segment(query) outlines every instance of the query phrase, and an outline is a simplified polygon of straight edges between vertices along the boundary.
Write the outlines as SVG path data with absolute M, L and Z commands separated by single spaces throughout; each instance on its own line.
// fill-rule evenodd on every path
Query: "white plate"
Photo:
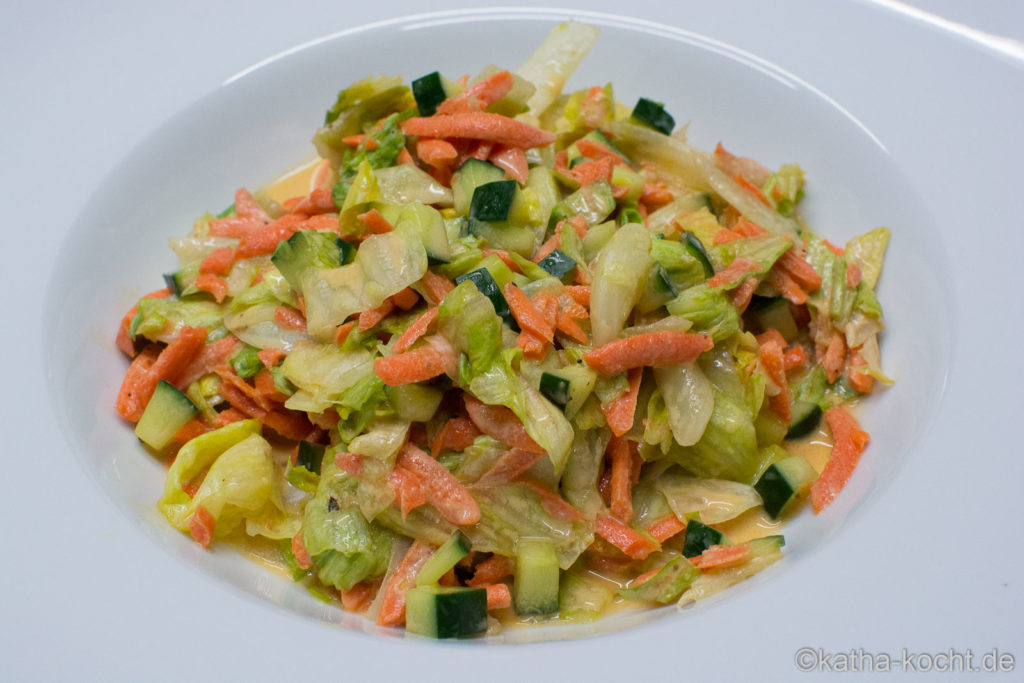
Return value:
M 953 307 L 969 281 L 956 227 L 937 207 L 936 188 L 918 182 L 919 163 L 895 152 L 908 134 L 886 123 L 897 117 L 867 98 L 846 105 L 860 121 L 823 93 L 850 92 L 848 81 L 810 86 L 777 66 L 715 40 L 652 24 L 593 15 L 584 18 L 602 26 L 603 36 L 571 84 L 578 87 L 613 80 L 619 100 L 629 102 L 641 94 L 663 99 L 678 119 L 690 119 L 692 140 L 709 147 L 720 138 L 729 146 L 773 165 L 798 160 L 810 175 L 808 209 L 811 225 L 838 241 L 879 224 L 891 225 L 895 233 L 880 292 L 890 326 L 882 349 L 886 367 L 900 382 L 869 405 L 863 419 L 874 440 L 848 489 L 824 516 L 802 516 L 789 530 L 788 560 L 725 598 L 678 616 L 665 609 L 656 623 L 612 636 L 529 648 L 529 660 L 548 667 L 596 655 L 606 641 L 622 654 L 637 649 L 653 670 L 668 666 L 657 649 L 679 641 L 729 664 L 707 665 L 703 656 L 686 671 L 754 671 L 770 652 L 776 676 L 786 678 L 799 645 L 829 645 L 834 634 L 843 635 L 844 621 L 831 616 L 828 635 L 798 622 L 830 613 L 819 601 L 848 606 L 896 604 L 929 565 L 903 551 L 926 548 L 910 521 L 944 512 L 953 529 L 964 517 L 977 521 L 975 497 L 936 506 L 917 482 L 930 481 L 949 494 L 965 491 L 935 473 L 940 466 L 953 472 L 963 456 L 953 450 L 956 433 L 933 416 L 976 415 L 962 400 L 942 400 L 951 363 L 953 340 L 975 331 L 965 327 L 986 304 L 967 310 Z M 341 615 L 228 552 L 203 553 L 164 524 L 152 506 L 161 489 L 161 467 L 136 446 L 129 431 L 110 411 L 124 364 L 108 340 L 122 313 L 139 294 L 159 286 L 158 274 L 175 265 L 164 238 L 185 232 L 197 212 L 221 206 L 237 186 L 256 186 L 309 155 L 308 137 L 337 89 L 371 71 L 413 78 L 435 68 L 453 74 L 475 71 L 489 62 L 514 66 L 539 42 L 558 13 L 509 11 L 416 18 L 340 34 L 291 52 L 232 79 L 161 126 L 127 156 L 95 193 L 63 240 L 46 306 L 46 366 L 58 421 L 79 457 L 78 488 L 91 478 L 104 490 L 80 514 L 103 514 L 112 500 L 149 538 L 118 528 L 129 548 L 81 548 L 88 564 L 138 557 L 132 576 L 163 577 L 159 591 L 117 589 L 108 597 L 114 612 L 167 634 L 167 622 L 208 634 L 214 647 L 197 655 L 207 664 L 220 647 L 239 654 L 268 634 L 287 631 L 278 655 L 289 659 L 310 640 L 319 653 L 354 651 L 381 658 L 380 671 L 411 668 L 402 656 L 413 652 L 419 663 L 452 656 L 486 659 L 490 650 L 460 642 L 457 656 L 444 646 L 356 636 L 305 618 L 340 621 Z M 977 629 L 942 631 L 933 623 L 920 625 L 924 632 L 960 635 L 965 648 L 1009 647 L 1011 642 L 973 642 L 979 635 L 1020 633 L 1020 616 Z M 839 640 L 832 649 L 921 647 L 911 636 L 885 629 L 891 640 Z M 758 640 L 724 647 L 715 633 L 754 634 L 776 630 L 782 613 L 781 646 L 774 651 Z M 849 572 L 850 560 L 871 561 L 880 553 L 904 560 L 887 575 L 872 568 Z M 1019 498 L 1000 500 L 1000 479 L 984 480 L 998 514 L 1020 514 Z M 870 598 L 828 594 L 863 575 L 874 578 Z M 279 606 L 266 611 L 248 597 L 223 592 L 209 572 Z M 929 47 L 935 36 L 875 13 L 872 17 Z M 1020 472 L 1020 465 L 998 450 L 984 460 L 985 471 Z M 229 636 L 218 638 L 190 616 L 228 626 Z M 1005 566 L 1021 568 L 1020 552 L 995 551 Z M 998 426 L 975 442 L 1003 447 Z M 976 179 L 960 179 L 953 187 L 980 194 Z M 147 618 L 129 600 L 150 600 L 154 610 Z M 158 546 L 203 572 L 183 571 Z M 630 668 L 618 655 L 598 672 Z M 214 667 L 239 676 L 252 664 Z M 1002 319 L 991 326 L 1015 331 L 1021 322 Z M 950 556 L 970 554 L 973 547 L 950 545 Z M 979 529 L 974 537 L 989 543 L 1000 537 Z M 1007 249 L 1020 244 L 1020 236 L 1002 238 Z M 976 607 L 961 608 L 959 618 L 979 613 Z M 990 395 L 979 382 L 973 400 Z M 1011 374 L 1021 361 L 1011 359 L 1003 366 Z M 436 48 L 458 43 L 458 55 Z M 602 632 L 618 624 L 612 619 L 596 627 Z M 930 649 L 949 648 L 948 637 Z M 951 171 L 972 167 L 963 159 Z M 934 437 L 946 427 L 945 444 Z M 307 615 L 290 619 L 288 609 Z

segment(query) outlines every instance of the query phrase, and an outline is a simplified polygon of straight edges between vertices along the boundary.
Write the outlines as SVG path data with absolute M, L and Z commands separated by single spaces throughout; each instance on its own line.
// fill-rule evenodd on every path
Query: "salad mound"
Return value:
M 162 288 L 139 299 L 123 320 L 116 343 L 131 359 L 115 407 L 146 445 L 171 461 L 158 507 L 170 523 L 204 547 L 253 536 L 273 545 L 292 577 L 322 597 L 384 625 L 438 638 L 494 633 L 511 620 L 590 622 L 625 601 L 636 607 L 693 602 L 729 587 L 781 559 L 783 536 L 769 532 L 809 503 L 818 514 L 840 494 L 868 441 L 849 406 L 882 382 L 878 340 L 884 322 L 875 290 L 890 232 L 879 227 L 839 247 L 811 232 L 798 215 L 805 175 L 795 163 L 772 170 L 721 147 L 709 153 L 692 146 L 664 105 L 642 96 L 631 109 L 616 100 L 611 83 L 562 94 L 563 85 L 597 39 L 596 28 L 570 22 L 557 27 L 516 73 L 489 66 L 474 78 L 449 79 L 435 71 L 413 81 L 371 76 L 342 89 L 313 140 L 321 161 L 310 167 L 308 194 L 276 201 L 269 193 L 239 189 L 229 210 L 197 219 L 189 235 L 169 240 L 181 263 Z M 799 446 L 810 435 L 832 442 L 827 461 L 813 466 Z

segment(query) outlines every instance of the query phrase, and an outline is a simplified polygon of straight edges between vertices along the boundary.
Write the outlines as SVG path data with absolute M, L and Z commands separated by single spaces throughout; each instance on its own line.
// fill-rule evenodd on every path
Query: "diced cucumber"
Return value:
M 541 375 L 540 388 L 541 392 L 554 403 L 562 407 L 567 418 L 572 419 L 580 409 L 593 391 L 596 383 L 597 374 L 582 362 L 554 370 L 546 371 Z M 564 397 L 565 402 L 559 401 Z
M 485 633 L 487 629 L 487 595 L 485 588 L 425 586 L 419 586 L 409 590 L 406 595 L 406 630 L 411 633 L 440 639 L 470 636 Z
M 411 87 L 420 115 L 425 117 L 433 115 L 438 107 L 447 97 L 441 75 L 436 70 L 412 81 Z
M 236 375 L 243 379 L 255 376 L 262 370 L 264 366 L 258 355 L 258 349 L 249 345 L 246 345 L 229 361 Z
M 470 158 L 454 173 L 451 184 L 453 192 L 454 209 L 457 215 L 464 216 L 469 213 L 472 198 L 477 187 L 492 182 L 504 180 L 506 175 L 502 169 L 485 161 Z
M 516 180 L 498 180 L 483 184 L 475 188 L 471 200 L 469 214 L 470 219 L 490 222 L 507 220 L 514 196 L 518 186 Z
M 164 274 L 163 278 L 168 288 L 172 294 L 179 297 L 194 293 L 198 290 L 191 289 L 199 273 L 199 268 L 200 264 L 198 261 L 189 264 L 174 273 Z
M 667 562 L 657 573 L 639 586 L 621 589 L 617 591 L 621 596 L 637 600 L 667 604 L 677 599 L 701 573 L 699 569 L 692 564 L 684 557 L 675 557 Z
M 763 500 L 764 509 L 772 518 L 777 519 L 788 513 L 797 499 L 808 489 L 817 477 L 816 470 L 801 456 L 790 456 L 769 466 L 754 487 Z
M 471 544 L 469 540 L 461 530 L 456 530 L 425 562 L 416 577 L 415 581 L 417 586 L 436 585 L 440 579 L 471 551 Z
M 570 383 L 568 379 L 547 372 L 543 372 L 541 376 L 539 386 L 540 392 L 549 400 L 557 406 L 564 408 L 570 399 Z
M 576 266 L 576 261 L 567 255 L 559 249 L 555 249 L 550 253 L 538 262 L 538 265 L 553 276 L 561 280 L 567 276 Z
M 288 482 L 298 489 L 312 493 L 316 491 L 322 466 L 323 457 L 326 449 L 324 445 L 314 443 L 306 441 L 300 441 L 297 447 L 296 459 L 293 464 L 289 458 L 284 474 Z
M 428 257 L 428 263 L 432 264 L 448 263 L 451 258 L 451 251 L 444 219 L 438 211 L 432 207 L 416 202 L 405 205 L 400 214 L 395 225 L 396 229 L 418 237 L 422 242 Z
M 520 537 L 516 543 L 515 572 L 513 599 L 516 614 L 521 616 L 546 615 L 557 612 L 559 604 L 559 576 L 560 572 L 557 553 L 552 539 L 545 537 Z
M 413 422 L 427 422 L 433 417 L 439 407 L 444 394 L 440 389 L 421 383 L 412 383 L 394 387 L 385 387 L 385 394 L 394 411 L 401 419 Z
M 820 423 L 822 416 L 822 408 L 817 404 L 812 402 L 800 400 L 792 401 L 791 408 L 791 421 L 785 438 L 798 438 L 806 435 L 814 431 Z
M 641 97 L 632 111 L 631 118 L 637 122 L 667 135 L 671 134 L 675 126 L 674 118 L 665 110 L 663 104 Z
M 637 305 L 638 310 L 642 313 L 652 312 L 677 297 L 678 291 L 665 268 L 659 263 L 655 262 L 649 272 L 647 282 Z
M 162 450 L 172 441 L 177 431 L 196 415 L 198 411 L 194 404 L 181 392 L 168 382 L 160 380 L 135 429 L 136 436 L 154 450 Z
M 294 234 L 286 241 L 279 243 L 270 259 L 291 286 L 298 291 L 301 287 L 301 275 L 307 268 L 335 268 L 345 264 L 354 257 L 355 249 L 351 244 L 332 233 L 307 230 L 302 230 Z
M 777 329 L 788 343 L 792 343 L 797 337 L 799 332 L 789 307 L 789 302 L 783 296 L 778 297 L 764 298 L 759 297 L 751 302 L 751 309 L 756 319 L 759 328 L 758 332 L 763 332 L 769 329 Z
M 614 596 L 609 584 L 598 579 L 588 572 L 574 567 L 565 573 L 560 583 L 559 600 L 559 616 L 561 620 L 579 623 L 591 623 L 602 615 Z
M 556 204 L 552 210 L 549 222 L 549 228 L 553 228 L 558 222 L 582 215 L 588 225 L 595 225 L 606 220 L 616 207 L 616 201 L 612 193 L 611 187 L 606 181 L 602 180 L 580 188 Z
M 684 231 L 683 237 L 680 241 L 686 247 L 690 254 L 700 262 L 704 270 L 706 279 L 712 277 L 715 273 L 713 265 L 712 265 L 705 249 L 698 237 L 689 231 Z
M 728 543 L 721 532 L 695 519 L 687 520 L 684 541 L 683 556 L 688 558 L 698 556 L 713 545 L 718 545 Z
M 456 285 L 465 280 L 471 280 L 479 291 L 489 298 L 498 316 L 515 331 L 519 331 L 518 325 L 513 317 L 507 301 L 491 274 L 487 268 L 479 268 L 470 272 L 455 278 Z

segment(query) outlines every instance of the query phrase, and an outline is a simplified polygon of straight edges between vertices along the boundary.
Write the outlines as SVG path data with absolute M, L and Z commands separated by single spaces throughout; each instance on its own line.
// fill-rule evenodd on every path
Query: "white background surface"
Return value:
M 1006 55 L 951 32 L 870 4 L 825 2 L 634 2 L 586 2 L 586 8 L 665 22 L 741 47 L 798 75 L 850 110 L 882 140 L 937 218 L 936 235 L 954 262 L 954 361 L 938 417 L 889 486 L 820 553 L 780 575 L 757 598 L 775 608 L 776 623 L 751 623 L 740 600 L 721 603 L 706 640 L 666 645 L 665 622 L 610 637 L 514 648 L 425 646 L 343 633 L 259 602 L 174 561 L 113 506 L 53 426 L 38 340 L 47 327 L 42 302 L 54 255 L 81 206 L 108 171 L 160 122 L 245 68 L 284 49 L 341 29 L 427 9 L 411 2 L 179 3 L 6 3 L 0 10 L 0 186 L 6 209 L 0 290 L 5 475 L 0 476 L 7 553 L 0 574 L 0 680 L 113 680 L 342 678 L 439 680 L 457 678 L 568 680 L 635 680 L 637 675 L 722 680 L 811 680 L 792 664 L 796 649 L 938 652 L 974 650 L 976 664 L 992 648 L 1015 654 L 1017 670 L 996 680 L 1024 679 L 1024 555 L 1019 527 L 1024 514 L 1024 449 L 1020 435 L 1021 338 L 1020 265 L 1024 249 L 1020 160 L 1024 154 L 1024 59 Z M 1008 2 L 920 2 L 916 6 L 992 34 L 1024 42 L 1024 5 Z M 437 2 L 430 9 L 469 7 L 465 3 Z

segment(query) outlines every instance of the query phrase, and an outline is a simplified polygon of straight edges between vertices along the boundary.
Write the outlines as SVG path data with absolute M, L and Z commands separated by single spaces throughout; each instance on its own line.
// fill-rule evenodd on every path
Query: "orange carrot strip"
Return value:
M 411 135 L 440 138 L 467 138 L 488 141 L 526 149 L 545 146 L 555 142 L 554 134 L 509 117 L 485 112 L 468 112 L 446 115 L 437 115 L 430 117 L 416 117 L 406 120 L 402 125 L 403 132 L 407 135 Z
M 435 458 L 444 450 L 462 451 L 473 443 L 475 438 L 482 433 L 468 417 L 454 417 L 449 419 L 435 437 L 431 445 L 431 453 Z
M 246 218 L 236 216 L 232 217 L 216 218 L 210 221 L 209 226 L 209 236 L 233 238 L 240 238 L 248 234 L 254 230 L 262 227 L 266 224 L 258 218 Z
M 741 314 L 746 310 L 758 285 L 758 281 L 754 278 L 748 278 L 730 292 L 730 298 L 733 305 Z
M 175 380 L 175 386 L 180 389 L 185 389 L 193 382 L 198 380 L 208 373 L 213 372 L 216 367 L 226 365 L 241 347 L 241 342 L 235 338 L 229 336 L 203 346 L 201 350 Z
M 465 399 L 466 408 L 470 419 L 481 432 L 511 446 L 538 453 L 545 453 L 544 449 L 535 442 L 527 433 L 521 421 L 510 409 L 499 405 L 487 405 L 467 393 Z
M 670 538 L 685 530 L 686 525 L 673 514 L 669 514 L 664 517 L 657 520 L 648 528 L 648 533 L 659 542 L 663 543 Z
M 610 158 L 621 163 L 625 163 L 621 156 L 602 143 L 585 138 L 581 138 L 574 143 L 581 154 L 585 157 L 592 159 L 597 159 Z
M 787 425 L 791 420 L 790 399 L 788 383 L 785 372 L 783 353 L 783 347 L 776 340 L 772 339 L 761 345 L 760 354 L 762 364 L 768 376 L 780 389 L 778 393 L 769 397 L 769 406 Z
M 529 359 L 540 360 L 545 356 L 548 345 L 546 341 L 538 338 L 528 330 L 522 330 L 518 338 L 517 345 L 523 352 L 524 357 Z
M 489 485 L 506 483 L 513 480 L 523 474 L 539 460 L 545 454 L 518 448 L 512 448 L 500 457 L 489 470 L 482 475 L 478 481 L 478 484 Z
M 751 552 L 749 546 L 745 544 L 737 545 L 712 545 L 697 556 L 689 558 L 690 563 L 702 570 L 732 566 L 744 561 L 748 558 Z
M 827 240 L 823 240 L 824 244 L 835 254 L 839 256 L 844 256 L 844 250 Z
M 448 168 L 454 163 L 458 156 L 458 152 L 452 144 L 444 140 L 425 138 L 420 138 L 416 144 L 416 148 L 417 156 L 426 164 L 437 169 Z
M 235 250 L 235 258 L 239 260 L 256 256 L 272 254 L 280 242 L 289 238 L 300 229 L 300 225 L 305 218 L 303 214 L 286 214 L 262 228 L 253 231 L 241 238 L 239 243 Z
M 222 277 L 216 275 L 203 273 L 197 276 L 193 284 L 197 289 L 210 293 L 218 303 L 222 302 L 227 295 L 228 291 L 228 285 L 226 280 Z
M 190 519 L 189 524 L 189 531 L 195 542 L 205 549 L 209 547 L 213 539 L 216 521 L 212 514 L 202 505 L 197 505 Z
M 273 376 L 269 370 L 264 368 L 257 373 L 253 379 L 256 390 L 262 396 L 269 401 L 282 404 L 288 399 L 288 395 L 281 392 L 277 389 Z
M 743 257 L 737 257 L 724 269 L 720 271 L 706 281 L 706 285 L 710 287 L 723 287 L 733 285 L 737 283 L 748 274 L 758 273 L 764 270 L 764 267 L 760 264 Z
M 357 326 L 357 321 L 353 320 L 337 326 L 334 337 L 334 342 L 337 346 L 341 346 L 347 338 L 351 332 Z
M 609 157 L 605 157 L 598 160 L 585 162 L 577 165 L 570 169 L 573 178 L 583 187 L 602 180 L 611 183 L 612 172 L 614 165 L 614 160 Z
M 846 347 L 844 335 L 838 331 L 834 331 L 832 338 L 827 347 L 820 361 L 826 372 L 826 375 L 830 383 L 834 383 L 840 376 L 844 367 L 846 358 Z
M 249 415 L 233 407 L 218 412 L 217 418 L 214 420 L 214 424 L 218 426 L 224 426 L 231 423 L 241 421 L 249 418 Z
M 429 270 L 427 270 L 422 277 L 421 281 L 432 304 L 436 305 L 440 303 L 448 293 L 454 289 L 454 284 L 446 277 Z
M 703 352 L 710 350 L 714 344 L 710 335 L 688 333 L 679 331 L 666 331 L 637 335 L 611 342 L 584 355 L 584 359 L 590 367 L 603 374 L 616 374 L 628 370 L 647 366 L 656 367 L 679 364 L 693 361 Z
M 134 357 L 136 354 L 135 348 L 129 332 L 132 320 L 138 312 L 137 303 L 129 309 L 122 320 L 115 341 L 117 347 L 130 357 Z M 166 288 L 153 292 L 141 298 L 165 298 L 170 295 L 170 291 Z
M 611 445 L 610 511 L 612 515 L 621 521 L 628 523 L 633 517 L 631 474 L 633 461 L 630 444 L 627 440 L 618 438 L 618 434 Z
M 343 143 L 350 147 L 357 147 L 362 143 L 366 136 L 363 134 L 354 134 L 342 138 Z
M 333 198 L 332 193 L 330 188 L 316 188 L 308 196 L 302 198 L 288 209 L 295 214 L 302 214 L 308 216 L 312 216 L 322 214 L 331 214 L 337 212 L 338 208 L 335 204 Z M 337 226 L 335 225 L 330 228 L 336 230 Z
M 792 277 L 788 272 L 778 268 L 772 268 L 766 277 L 766 281 L 781 292 L 790 302 L 796 305 L 800 305 L 805 304 L 808 300 L 808 295 Z
M 786 371 L 792 370 L 806 363 L 808 359 L 808 355 L 803 345 L 798 344 L 784 351 L 783 362 Z
M 833 436 L 833 444 L 832 453 L 822 472 L 811 488 L 812 507 L 816 514 L 828 507 L 849 480 L 870 437 L 868 433 L 862 430 L 856 419 L 840 407 L 833 407 L 826 411 L 824 416 Z
M 536 295 L 532 301 L 536 309 L 541 313 L 548 324 L 554 329 L 557 321 L 557 316 L 559 308 L 559 303 L 557 298 L 550 294 L 542 292 Z M 573 301 L 573 306 L 576 306 Z M 588 315 L 582 317 L 587 317 Z
M 420 480 L 423 492 L 428 502 L 435 507 L 443 518 L 455 525 L 465 525 L 474 524 L 480 520 L 481 514 L 479 506 L 464 485 L 440 463 L 428 454 L 412 444 L 407 443 L 398 454 L 397 464 L 415 474 Z
M 855 390 L 861 393 L 870 393 L 873 389 L 875 379 L 870 375 L 853 369 L 853 366 L 861 366 L 866 365 L 866 361 L 861 354 L 859 349 L 851 350 L 849 376 L 850 384 Z
M 340 591 L 340 596 L 343 607 L 346 611 L 357 613 L 365 612 L 371 604 L 374 592 L 378 586 L 378 582 L 370 581 L 364 581 L 356 584 L 350 589 Z
M 201 261 L 199 269 L 200 274 L 228 275 L 235 260 L 235 249 L 230 247 L 223 247 L 215 250 L 208 255 Z
M 537 337 L 548 342 L 553 341 L 554 329 L 545 317 L 534 305 L 524 292 L 510 281 L 504 288 L 503 293 L 509 305 L 512 314 L 523 330 L 528 330 Z
M 241 188 L 235 192 L 235 211 L 237 216 L 245 218 L 254 218 L 268 223 L 271 219 L 248 190 Z
M 514 565 L 510 558 L 498 554 L 494 554 L 477 564 L 474 568 L 474 573 L 471 579 L 465 583 L 472 587 L 480 587 L 496 583 L 501 580 L 512 574 L 514 570 Z
M 447 99 L 437 107 L 436 113 L 442 115 L 456 114 L 473 111 L 482 111 L 502 98 L 510 91 L 514 83 L 513 76 L 505 69 L 496 73 L 467 88 L 457 96 Z
M 558 493 L 534 480 L 527 477 L 521 477 L 519 481 L 534 490 L 540 498 L 541 504 L 549 514 L 563 521 L 577 521 L 583 519 L 582 513 L 561 497 Z
M 196 418 L 192 418 L 176 431 L 173 440 L 177 443 L 182 444 L 186 443 L 194 438 L 203 434 L 210 430 L 206 423 Z
M 298 310 L 287 306 L 278 306 L 275 310 L 274 317 L 275 322 L 281 327 L 287 329 L 302 331 L 306 331 L 306 320 Z
M 561 234 L 556 230 L 554 235 L 542 244 L 536 251 L 531 260 L 536 263 L 537 263 L 552 252 L 560 247 L 561 243 Z
M 115 405 L 119 413 L 126 419 L 136 423 L 140 419 L 161 378 L 173 384 L 184 373 L 191 362 L 200 352 L 204 344 L 207 333 L 205 328 L 184 327 L 176 338 L 155 357 L 150 353 L 141 354 L 131 365 L 123 380 Z
M 389 298 L 376 308 L 368 309 L 360 313 L 358 317 L 358 327 L 359 331 L 365 331 L 374 327 L 394 310 L 395 306 L 391 299 Z
M 367 226 L 371 233 L 376 234 L 381 234 L 393 231 L 394 227 L 380 214 L 378 210 L 374 208 L 364 213 L 357 215 L 357 219 L 362 223 Z
M 311 569 L 313 564 L 310 556 L 304 544 L 301 529 L 293 537 L 291 541 L 291 549 L 292 553 L 295 557 L 297 565 L 300 569 L 307 570 Z
M 862 273 L 859 267 L 856 264 L 852 263 L 847 263 L 845 276 L 847 288 L 856 289 L 862 278 Z
M 712 243 L 716 246 L 738 240 L 744 237 L 727 228 L 723 227 L 715 233 L 712 239 Z
M 426 333 L 437 318 L 439 310 L 437 306 L 433 306 L 426 311 L 407 328 L 396 341 L 392 348 L 393 353 L 397 354 L 405 352 L 407 350 Z
M 268 347 L 261 350 L 256 354 L 266 368 L 272 368 L 279 364 L 284 359 L 286 355 L 282 350 Z
M 631 558 L 637 560 L 642 560 L 659 548 L 656 542 L 609 515 L 599 515 L 596 521 L 596 533 Z
M 486 589 L 487 599 L 487 610 L 493 610 L 502 609 L 510 607 L 512 603 L 511 592 L 506 584 L 493 584 L 482 586 Z
M 340 469 L 357 478 L 361 475 L 363 466 L 363 455 L 342 451 L 335 453 L 334 464 Z
M 753 237 L 765 234 L 767 233 L 766 229 L 754 223 L 741 218 L 731 229 L 734 232 L 744 237 Z
M 423 492 L 420 480 L 416 475 L 407 469 L 396 465 L 388 477 L 388 481 L 396 493 L 397 502 L 403 519 L 405 519 L 410 511 L 427 502 L 426 496 Z
M 419 295 L 409 287 L 406 288 L 393 295 L 391 299 L 395 306 L 404 311 L 410 310 L 419 302 Z
M 650 209 L 659 207 L 669 203 L 673 200 L 674 196 L 664 183 L 658 182 L 647 182 L 644 187 L 639 201 Z
M 396 160 L 396 165 L 415 164 L 415 162 L 412 156 L 404 146 L 400 151 Z
M 496 145 L 489 158 L 489 161 L 505 171 L 507 177 L 525 185 L 528 179 L 528 162 L 525 153 L 521 148 L 515 147 L 506 147 L 502 145 Z
M 751 194 L 766 206 L 771 207 L 772 205 L 768 198 L 764 194 L 760 187 L 748 180 L 741 174 L 736 173 L 733 178 L 741 187 Z
M 375 359 L 374 364 L 374 371 L 388 386 L 398 386 L 428 380 L 445 373 L 454 366 L 453 358 L 447 354 L 431 346 L 422 347 L 391 356 Z
M 312 230 L 320 232 L 339 232 L 339 226 L 337 217 L 333 215 L 325 215 L 324 214 L 311 216 L 304 220 L 299 224 L 299 228 L 303 230 Z
M 578 285 L 567 285 L 565 290 L 574 301 L 583 306 L 589 307 L 590 303 L 590 287 Z
M 629 385 L 627 390 L 617 397 L 601 405 L 601 409 L 611 430 L 616 437 L 620 437 L 629 431 L 633 426 L 642 373 L 642 368 L 634 368 L 629 371 Z
M 494 255 L 498 256 L 503 262 L 507 266 L 514 272 L 518 273 L 522 273 L 521 269 L 512 258 L 507 251 L 496 249 L 481 249 L 482 256 Z
M 585 344 L 590 343 L 586 333 L 578 323 L 563 310 L 559 310 L 556 321 L 556 329 L 571 339 L 580 343 Z
M 268 411 L 273 408 L 272 403 L 257 390 L 243 379 L 237 376 L 229 366 L 219 366 L 213 370 L 222 379 L 221 389 L 234 389 L 246 399 L 238 400 L 240 404 L 251 404 L 264 411 Z M 235 402 L 230 399 L 228 395 L 222 393 L 223 397 L 235 406 Z M 243 408 L 239 405 L 235 407 Z
M 415 584 L 415 578 L 422 566 L 433 553 L 436 548 L 432 545 L 416 540 L 410 547 L 385 586 L 380 611 L 377 618 L 377 624 L 384 626 L 394 626 L 403 624 L 405 620 L 406 594 Z
M 782 254 L 775 264 L 775 268 L 782 270 L 805 291 L 812 292 L 818 289 L 821 285 L 822 280 L 820 276 L 804 258 L 802 252 L 793 247 Z
M 784 337 L 777 329 L 770 328 L 756 336 L 757 343 L 761 346 L 773 341 L 779 346 L 784 348 L 787 344 Z

